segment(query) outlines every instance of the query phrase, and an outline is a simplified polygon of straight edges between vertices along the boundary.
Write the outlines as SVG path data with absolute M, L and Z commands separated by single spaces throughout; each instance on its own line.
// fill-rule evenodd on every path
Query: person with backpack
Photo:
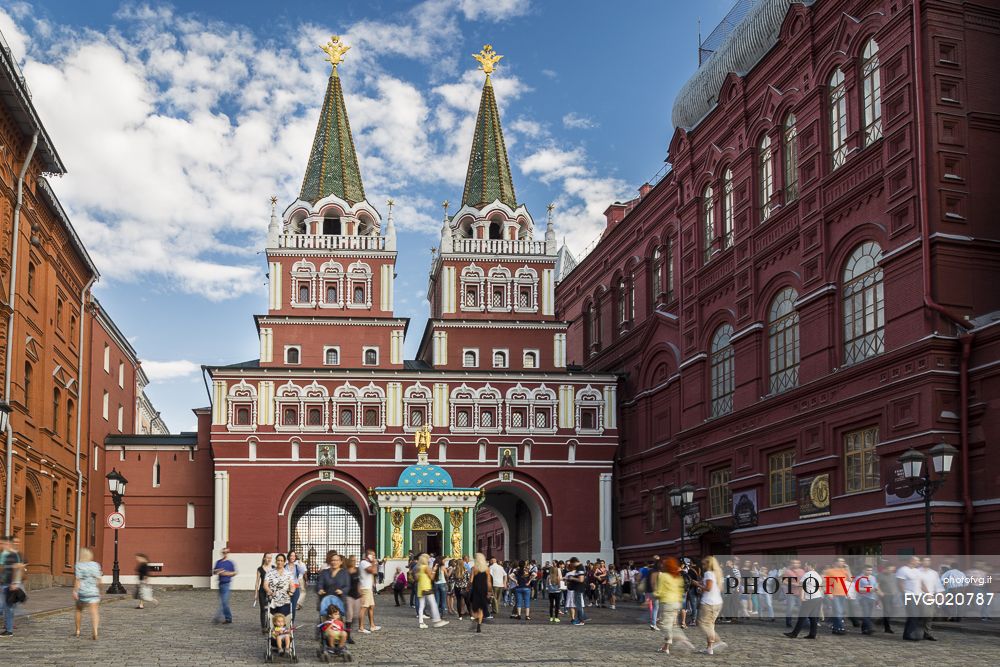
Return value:
M 406 574 L 401 567 L 397 567 L 392 586 L 394 597 L 396 607 L 400 607 L 403 599 L 403 592 L 406 590 L 408 583 Z
M 453 591 L 455 610 L 457 613 L 459 621 L 463 620 L 463 606 L 469 608 L 469 601 L 467 597 L 468 588 L 470 581 L 470 576 L 463 563 L 453 558 L 451 572 L 451 583 Z M 471 609 L 469 609 L 469 614 L 471 619 Z

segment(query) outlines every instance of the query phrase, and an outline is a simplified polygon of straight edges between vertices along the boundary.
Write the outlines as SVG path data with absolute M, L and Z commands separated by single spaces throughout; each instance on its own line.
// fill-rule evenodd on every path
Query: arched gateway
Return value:
M 291 517 L 289 545 L 309 567 L 310 571 L 316 571 L 323 565 L 326 553 L 331 550 L 347 555 L 360 555 L 362 548 L 362 525 L 360 513 L 355 503 L 345 495 L 336 491 L 321 489 L 308 494 L 296 505 Z

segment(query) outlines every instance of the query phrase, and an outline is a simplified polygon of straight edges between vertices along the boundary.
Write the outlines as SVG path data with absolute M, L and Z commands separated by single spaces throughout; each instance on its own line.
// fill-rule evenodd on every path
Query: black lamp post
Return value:
M 938 479 L 932 480 L 930 476 L 930 467 L 925 465 L 926 457 L 923 453 L 913 449 L 909 449 L 900 456 L 898 460 L 902 466 L 904 476 L 917 494 L 924 498 L 925 506 L 925 549 L 926 555 L 930 555 L 932 550 L 931 529 L 932 522 L 931 505 L 931 499 L 944 483 L 952 468 L 955 456 L 959 452 L 956 448 L 946 443 L 940 443 L 928 450 L 935 471 L 938 475 Z
M 116 512 L 119 512 L 125 493 L 125 489 L 127 482 L 123 475 L 113 468 L 113 470 L 105 476 L 108 481 L 110 491 Z M 115 528 L 114 535 L 114 560 L 112 573 L 113 577 L 112 583 L 107 591 L 108 594 L 126 594 L 126 590 L 120 581 L 120 573 L 118 547 L 119 545 L 118 528 Z
M 685 484 L 684 486 L 672 489 L 669 494 L 671 504 L 680 519 L 681 531 L 681 556 L 682 562 L 685 557 L 685 543 L 686 531 L 685 518 L 688 512 L 689 508 L 693 503 L 694 487 L 690 484 Z

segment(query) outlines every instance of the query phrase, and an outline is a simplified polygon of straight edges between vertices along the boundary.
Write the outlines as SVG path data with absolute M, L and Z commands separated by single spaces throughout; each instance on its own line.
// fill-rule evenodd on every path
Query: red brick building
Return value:
M 689 483 L 696 487 L 687 553 L 899 553 L 923 549 L 923 501 L 899 481 L 898 455 L 944 441 L 960 449 L 954 472 L 933 500 L 935 553 L 992 553 L 1000 544 L 999 483 L 990 455 L 1000 437 L 1000 324 L 1000 290 L 985 288 L 1000 279 L 997 206 L 989 181 L 1000 168 L 998 93 L 991 67 L 1000 53 L 998 4 L 764 0 L 756 3 L 686 83 L 675 101 L 666 177 L 641 189 L 639 199 L 609 207 L 603 239 L 556 288 L 557 318 L 570 321 L 566 358 L 590 371 L 621 373 L 620 440 L 615 469 L 616 547 L 621 558 L 680 550 L 680 521 L 669 506 L 668 490 Z M 740 524 L 734 523 L 733 497 L 744 503 Z

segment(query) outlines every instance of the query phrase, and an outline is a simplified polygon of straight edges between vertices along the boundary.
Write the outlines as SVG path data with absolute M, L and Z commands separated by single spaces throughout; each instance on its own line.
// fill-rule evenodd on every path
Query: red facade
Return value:
M 923 547 L 923 503 L 894 482 L 899 454 L 945 442 L 960 448 L 954 471 L 934 499 L 934 550 L 938 553 L 992 553 L 999 545 L 996 477 L 988 471 L 988 452 L 1000 436 L 997 419 L 1000 291 L 981 288 L 1000 277 L 994 203 L 984 179 L 1000 167 L 996 87 L 988 83 L 997 51 L 996 4 L 935 6 L 890 2 L 791 3 L 775 15 L 773 3 L 763 3 L 735 28 L 741 38 L 716 52 L 691 79 L 674 108 L 675 131 L 669 150 L 670 173 L 635 200 L 610 207 L 604 239 L 557 288 L 558 316 L 569 321 L 568 362 L 623 374 L 620 445 L 616 468 L 616 547 L 622 557 L 641 557 L 680 547 L 680 522 L 669 506 L 669 489 L 689 483 L 697 488 L 688 549 L 732 553 L 901 553 Z M 734 526 L 731 505 L 740 496 L 756 497 L 756 525 Z

